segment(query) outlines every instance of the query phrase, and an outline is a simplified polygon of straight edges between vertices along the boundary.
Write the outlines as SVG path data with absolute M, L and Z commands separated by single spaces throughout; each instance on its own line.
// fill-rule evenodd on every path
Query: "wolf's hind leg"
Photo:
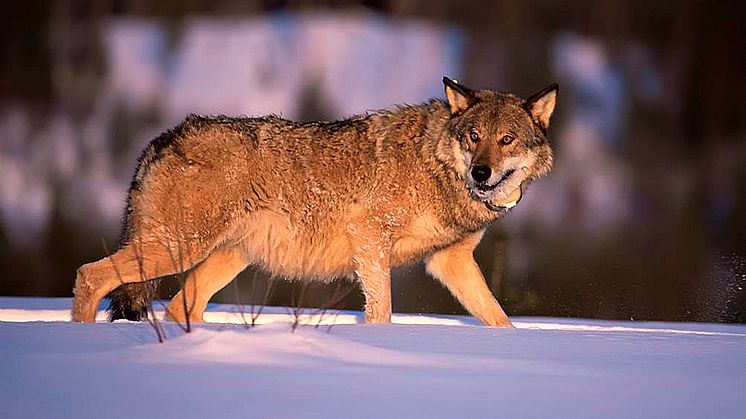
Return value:
M 127 283 L 143 282 L 163 276 L 175 273 L 179 271 L 165 245 L 157 244 L 141 244 L 136 245 L 130 244 L 122 248 L 112 255 L 95 262 L 85 264 L 78 269 L 75 283 L 72 316 L 72 320 L 78 322 L 95 322 L 96 309 L 101 299 L 118 286 Z M 184 270 L 190 268 L 185 262 Z
M 193 269 L 189 274 L 182 289 L 174 296 L 166 309 L 166 316 L 174 321 L 185 322 L 188 315 L 190 322 L 202 322 L 205 309 L 211 297 L 228 284 L 242 271 L 249 265 L 248 260 L 243 251 L 234 247 L 224 247 L 215 250 L 200 264 Z
M 444 249 L 434 254 L 427 260 L 426 265 L 428 272 L 441 281 L 471 314 L 488 326 L 512 327 L 512 324 L 503 310 L 490 291 L 479 267 L 473 257 L 474 249 L 481 239 L 483 231 L 471 236 L 461 242 Z

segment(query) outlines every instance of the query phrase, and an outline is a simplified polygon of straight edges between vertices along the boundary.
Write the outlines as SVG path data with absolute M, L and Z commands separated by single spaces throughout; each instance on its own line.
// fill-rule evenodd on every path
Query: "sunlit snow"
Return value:
M 69 322 L 70 299 L 0 298 L 0 400 L 4 417 L 352 417 L 569 417 L 577 418 L 656 417 L 745 417 L 742 398 L 746 391 L 746 325 L 599 321 L 576 319 L 515 317 L 516 330 L 481 327 L 474 319 L 465 316 L 395 315 L 391 325 L 364 325 L 361 313 L 304 309 L 296 332 L 291 332 L 292 309 L 266 307 L 254 329 L 243 325 L 241 310 L 248 320 L 250 307 L 212 305 L 205 318 L 209 323 L 186 335 L 175 323 L 163 323 L 168 339 L 159 345 L 149 324 L 131 322 L 75 324 Z

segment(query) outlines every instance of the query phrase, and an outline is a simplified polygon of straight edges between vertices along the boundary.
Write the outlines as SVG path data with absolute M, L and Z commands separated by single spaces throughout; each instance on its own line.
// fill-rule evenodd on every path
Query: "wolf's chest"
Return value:
M 460 239 L 460 235 L 453 227 L 444 225 L 441 220 L 432 215 L 427 214 L 418 216 L 408 225 L 395 234 L 392 250 L 391 258 L 393 266 L 409 263 L 420 259 L 443 247 Z

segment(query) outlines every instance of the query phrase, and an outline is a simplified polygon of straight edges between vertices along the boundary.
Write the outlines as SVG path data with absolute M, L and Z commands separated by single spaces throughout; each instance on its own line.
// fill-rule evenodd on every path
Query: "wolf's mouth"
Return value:
M 515 173 L 515 169 L 510 169 L 505 171 L 499 180 L 492 185 L 484 184 L 476 184 L 475 187 L 478 190 L 482 192 L 488 192 L 492 191 L 505 182 L 511 175 Z
M 484 202 L 487 208 L 493 211 L 498 211 L 512 208 L 516 206 L 521 199 L 523 195 L 523 185 L 521 185 L 511 193 L 507 198 L 496 203 L 494 203 L 488 200 Z
M 509 169 L 504 172 L 500 178 L 493 185 L 485 184 L 471 184 L 470 190 L 472 198 L 480 202 L 484 203 L 487 208 L 493 211 L 504 211 L 513 207 L 519 202 L 523 195 L 523 190 L 525 179 L 521 180 L 518 176 L 514 176 L 516 169 Z

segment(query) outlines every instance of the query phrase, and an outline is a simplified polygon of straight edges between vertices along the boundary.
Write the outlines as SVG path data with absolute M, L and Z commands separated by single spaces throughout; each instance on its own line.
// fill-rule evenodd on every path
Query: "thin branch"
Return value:
M 293 319 L 291 327 L 291 331 L 295 331 L 300 324 L 301 318 L 303 314 L 304 310 L 302 306 L 303 302 L 305 298 L 308 287 L 309 281 L 302 281 L 302 284 L 300 288 L 300 294 L 296 300 L 295 298 L 295 289 L 291 294 L 291 302 L 292 308 L 290 313 Z
M 256 324 L 256 322 L 262 313 L 264 308 L 268 303 L 270 297 L 274 289 L 275 280 L 274 277 L 270 277 L 267 279 L 267 283 L 265 287 L 265 294 L 262 303 L 258 308 L 256 313 L 254 313 L 253 303 L 252 305 L 251 324 L 253 328 Z M 256 272 L 253 279 L 256 280 Z
M 154 329 L 159 343 L 163 343 L 165 339 L 165 332 L 156 317 L 153 311 L 152 303 L 149 300 L 148 307 L 150 315 L 146 313 L 146 319 L 150 326 Z M 126 283 L 123 278 L 117 264 L 116 264 L 111 255 L 103 237 L 102 236 L 101 242 L 108 259 L 111 263 L 120 284 L 125 285 Z M 136 258 L 140 275 L 140 278 L 144 280 L 143 262 L 140 251 L 139 252 L 136 246 L 135 254 L 136 252 Z
M 314 328 L 318 328 L 321 324 L 325 316 L 327 311 L 347 297 L 351 292 L 355 288 L 351 287 L 347 287 L 346 291 L 342 292 L 342 281 L 338 280 L 335 287 L 334 291 L 331 296 L 323 306 L 319 308 L 318 315 L 319 313 L 319 318 Z M 339 313 L 338 310 L 335 318 L 335 320 Z
M 185 225 L 182 211 L 183 205 L 183 200 L 181 194 L 177 194 L 177 200 L 178 216 L 179 218 L 177 224 L 181 234 L 183 234 L 184 240 L 185 242 L 189 266 L 193 266 L 193 263 L 191 255 L 191 248 L 188 234 Z M 186 295 L 186 278 L 182 280 L 182 288 L 184 291 L 182 294 L 183 306 L 185 314 L 185 318 L 187 333 L 191 332 L 191 319 L 190 321 L 191 312 L 194 308 L 194 304 L 191 308 L 188 307 Z M 180 275 L 184 278 L 185 272 L 183 260 L 183 256 L 181 253 L 181 246 L 179 246 L 180 252 Z M 197 279 L 195 275 L 194 283 L 192 299 L 193 303 L 196 301 L 197 289 Z M 193 269 L 191 274 L 196 275 Z M 180 243 L 180 240 L 176 240 Z
M 251 327 L 246 318 L 245 312 L 245 308 L 241 300 L 239 291 L 238 280 L 234 278 L 233 282 L 236 296 L 236 300 L 243 325 L 247 328 Z M 252 299 L 253 297 L 253 286 L 252 284 Z
M 179 266 L 177 262 L 177 259 L 173 252 L 170 245 L 167 243 L 161 243 L 167 250 L 173 266 L 178 270 Z M 185 326 L 187 325 L 182 325 L 177 319 L 173 319 L 175 323 L 179 326 L 180 330 L 181 328 L 187 334 L 189 329 Z M 177 274 L 180 284 L 183 290 L 185 282 L 183 278 L 183 273 Z M 164 312 L 166 312 L 166 308 L 161 301 L 161 304 L 164 308 Z
M 153 296 L 148 288 L 146 298 L 148 302 L 146 309 L 146 321 L 158 331 L 165 337 L 165 331 L 155 315 L 152 304 Z M 145 282 L 146 278 L 144 267 L 144 256 L 142 252 L 142 238 L 140 235 L 136 235 L 136 239 L 135 252 L 138 265 L 138 271 L 142 282 Z

